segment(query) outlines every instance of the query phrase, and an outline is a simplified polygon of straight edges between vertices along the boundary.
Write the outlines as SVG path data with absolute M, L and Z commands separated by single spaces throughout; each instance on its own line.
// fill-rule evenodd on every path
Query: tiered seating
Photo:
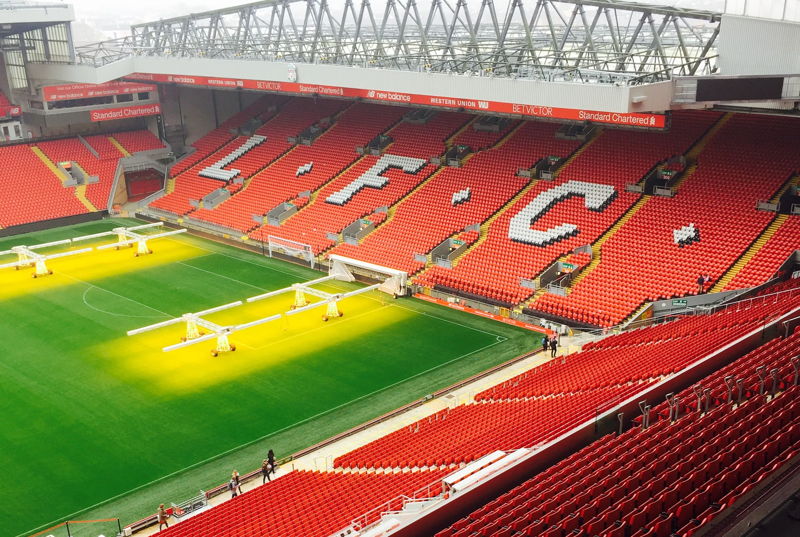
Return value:
M 391 118 L 376 114 L 375 105 L 354 105 L 343 112 L 329 129 L 310 146 L 300 145 L 294 147 L 271 165 L 256 174 L 246 188 L 212 210 L 201 209 L 191 215 L 195 218 L 225 226 L 246 233 L 258 224 L 251 217 L 265 214 L 280 203 L 294 198 L 298 193 L 315 189 L 336 173 L 340 172 L 358 156 L 354 150 L 344 150 L 342 145 L 364 139 L 364 143 L 387 126 Z M 297 134 L 320 119 L 339 112 L 345 103 L 337 100 L 337 107 L 330 107 L 327 100 L 319 100 L 314 105 L 307 99 L 296 99 L 287 105 L 277 118 L 258 130 L 269 139 L 263 146 L 281 143 L 284 151 L 290 147 L 286 138 Z M 308 163 L 313 163 L 310 171 L 298 176 L 298 168 Z M 264 156 L 260 147 L 252 152 Z
M 217 128 L 211 131 L 192 144 L 196 151 L 177 162 L 170 170 L 170 177 L 176 177 L 194 166 L 214 153 L 236 137 L 230 130 L 239 128 L 252 118 L 259 117 L 263 120 L 267 120 L 271 115 L 267 110 L 272 106 L 280 106 L 284 101 L 284 97 L 270 96 L 264 96 L 240 112 L 227 119 Z
M 761 248 L 756 254 L 742 269 L 724 289 L 728 290 L 745 288 L 758 285 L 770 279 L 777 271 L 780 266 L 788 257 L 791 253 L 800 248 L 800 215 L 788 216 L 786 220 L 777 231 Z
M 521 286 L 519 280 L 533 278 L 558 258 L 578 247 L 593 242 L 638 200 L 638 195 L 625 192 L 625 184 L 639 181 L 656 163 L 673 155 L 685 153 L 693 143 L 702 136 L 719 116 L 713 113 L 697 112 L 675 113 L 672 130 L 668 133 L 648 133 L 624 131 L 606 131 L 563 169 L 555 183 L 541 181 L 490 226 L 487 240 L 465 256 L 453 270 L 436 267 L 427 272 L 421 283 L 428 285 L 435 284 L 473 294 L 481 295 L 506 304 L 519 303 L 531 295 L 532 290 Z M 557 204 L 535 223 L 535 229 L 545 230 L 569 222 L 578 226 L 579 234 L 549 245 L 539 246 L 514 241 L 509 238 L 510 220 L 541 193 L 570 180 L 612 185 L 618 194 L 615 200 L 601 212 L 587 211 L 582 197 L 574 197 Z M 552 139 L 550 145 L 538 149 L 539 156 L 555 155 L 566 157 L 575 143 Z
M 259 118 L 266 122 L 275 114 L 269 110 L 274 101 L 265 97 L 260 99 L 244 110 L 225 121 L 216 129 L 194 143 L 197 151 L 175 164 L 170 171 L 171 176 L 176 177 L 173 191 L 153 202 L 151 207 L 181 215 L 185 215 L 193 209 L 188 200 L 198 200 L 220 187 L 226 187 L 233 191 L 237 191 L 240 185 L 227 185 L 222 181 L 200 177 L 199 172 L 207 166 L 216 162 L 235 149 L 241 144 L 231 131 L 240 127 L 253 118 Z
M 383 437 L 338 458 L 333 463 L 338 467 L 364 468 L 435 467 L 471 461 L 497 449 L 508 450 L 535 446 L 548 441 L 594 417 L 598 410 L 604 410 L 621 400 L 641 391 L 642 385 L 635 384 L 626 386 L 606 388 L 559 396 L 520 401 L 486 402 L 463 405 L 442 411 Z
M 532 305 L 536 309 L 598 325 L 608 326 L 623 321 L 641 302 L 695 293 L 698 274 L 709 274 L 714 282 L 727 271 L 771 221 L 772 214 L 754 210 L 756 200 L 771 198 L 790 175 L 800 167 L 800 155 L 796 150 L 800 137 L 795 120 L 772 116 L 734 115 L 717 134 L 700 155 L 698 169 L 681 187 L 676 198 L 653 198 L 604 244 L 600 264 L 572 289 L 568 296 L 543 295 Z M 673 239 L 673 231 L 691 223 L 700 231 L 700 241 L 681 248 Z
M 90 176 L 99 176 L 99 182 L 87 185 L 86 196 L 97 209 L 101 210 L 106 208 L 117 165 L 118 159 L 122 156 L 116 148 L 111 147 L 115 154 L 109 152 L 112 150 L 101 145 L 100 149 L 109 149 L 100 154 L 101 158 L 96 158 L 78 138 L 68 138 L 58 140 L 41 142 L 36 145 L 55 163 L 70 161 L 74 161 Z
M 652 328 L 634 331 L 585 345 L 583 351 L 567 356 L 563 363 L 553 362 L 538 367 L 477 395 L 477 400 L 529 397 L 572 392 L 663 377 L 679 371 L 697 359 L 747 333 L 767 320 L 784 313 L 797 305 L 796 291 L 766 302 L 750 301 L 739 307 L 727 309 L 715 315 L 688 317 Z
M 673 423 L 663 420 L 644 430 L 637 427 L 616 438 L 608 436 L 515 488 L 435 535 L 439 537 L 496 536 L 563 537 L 570 533 L 608 537 L 667 537 L 673 534 L 687 537 L 717 516 L 742 495 L 800 451 L 800 388 L 794 387 L 769 403 L 760 396 L 737 407 L 721 406 L 701 417 L 694 413 Z M 749 433 L 742 432 L 751 423 L 760 424 Z
M 666 537 L 673 535 L 687 537 L 717 516 L 741 496 L 800 451 L 800 387 L 793 386 L 774 399 L 751 393 L 752 398 L 735 407 L 717 399 L 708 413 L 686 412 L 672 425 L 669 419 L 658 420 L 648 428 L 635 427 L 619 436 L 608 435 L 506 493 L 438 533 L 436 537 L 498 536 L 561 537 L 568 535 L 597 535 L 605 537 Z M 788 349 L 796 349 L 800 337 L 796 334 L 784 341 L 772 341 L 703 380 L 700 385 L 713 387 L 716 396 L 727 374 L 753 375 L 756 365 L 769 364 L 784 370 L 790 369 Z M 665 403 L 657 409 L 664 413 Z
M 158 534 L 164 537 L 234 536 L 242 537 L 285 536 L 326 537 L 350 525 L 352 521 L 363 514 L 403 495 L 410 497 L 419 490 L 438 481 L 444 476 L 444 472 L 413 472 L 393 474 L 349 473 L 294 471 L 185 521 L 171 526 Z M 379 513 L 375 512 L 365 523 L 375 522 Z M 400 503 L 386 505 L 394 509 L 402 507 Z M 438 493 L 435 484 L 431 492 Z
M 383 188 L 365 188 L 342 206 L 325 202 L 330 195 L 344 188 L 370 169 L 381 157 L 365 156 L 349 169 L 319 191 L 316 200 L 288 220 L 281 227 L 267 226 L 252 235 L 271 234 L 311 245 L 316 254 L 335 244 L 326 235 L 330 232 L 337 233 L 357 219 L 370 214 L 377 208 L 394 204 L 403 196 L 428 177 L 436 168 L 432 165 L 426 165 L 415 174 L 408 174 L 394 167 L 382 175 L 390 180 Z M 470 119 L 468 115 L 446 112 L 436 114 L 426 125 L 401 123 L 388 133 L 395 141 L 386 149 L 386 154 L 419 158 L 426 160 L 431 156 L 444 153 L 444 141 Z
M 92 136 L 85 136 L 84 138 L 89 145 L 98 153 L 101 160 L 112 159 L 118 159 L 124 155 L 119 150 L 110 140 L 108 136 L 104 135 L 94 135 Z
M 425 265 L 414 259 L 414 254 L 427 253 L 442 241 L 470 225 L 482 223 L 504 205 L 527 184 L 528 180 L 515 174 L 519 168 L 528 166 L 542 157 L 554 141 L 552 137 L 555 126 L 550 124 L 527 123 L 501 147 L 476 154 L 461 168 L 444 168 L 419 190 L 397 207 L 393 220 L 370 235 L 359 245 L 342 244 L 333 249 L 334 253 L 414 273 Z M 469 191 L 466 201 L 454 203 L 454 194 Z M 468 129 L 456 138 L 456 144 L 467 134 L 476 132 Z
M 74 195 L 72 189 L 64 188 L 48 167 L 32 152 L 30 145 L 22 145 L 0 147 L 0 160 L 4 163 L 0 168 L 0 226 L 5 227 L 86 213 L 87 209 Z
M 146 130 L 138 130 L 136 131 L 130 131 L 114 133 L 112 136 L 131 154 L 142 151 L 154 150 L 163 148 L 164 144 L 151 132 Z

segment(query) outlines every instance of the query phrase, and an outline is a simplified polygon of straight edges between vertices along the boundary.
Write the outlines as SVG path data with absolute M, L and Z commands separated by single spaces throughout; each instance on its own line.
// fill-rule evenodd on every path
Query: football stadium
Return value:
M 266 0 L 165 17 L 141 13 L 117 35 L 87 43 L 75 37 L 84 22 L 68 2 L 0 1 L 0 342 L 0 469 L 0 537 L 691 537 L 800 536 L 800 5 L 796 2 L 574 0 Z

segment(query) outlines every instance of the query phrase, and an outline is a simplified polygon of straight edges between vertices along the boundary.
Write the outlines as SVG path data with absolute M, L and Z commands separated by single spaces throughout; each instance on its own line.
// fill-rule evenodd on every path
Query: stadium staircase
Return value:
M 112 136 L 109 136 L 108 139 L 110 143 L 114 145 L 117 149 L 124 157 L 128 157 L 132 155 L 131 154 L 117 139 Z
M 710 290 L 710 292 L 718 292 L 726 289 L 741 271 L 761 250 L 770 240 L 784 224 L 789 217 L 788 215 L 778 214 L 763 233 L 761 233 L 747 250 L 734 264 L 715 284 Z
M 749 263 L 745 264 L 727 286 L 725 290 L 741 289 L 758 285 L 772 278 L 776 273 L 781 264 L 794 252 L 800 248 L 798 240 L 800 236 L 800 215 L 792 215 L 787 217 L 771 237 L 752 258 Z
M 31 146 L 31 148 L 34 153 L 60 181 L 63 187 L 66 184 L 67 180 L 63 173 L 59 170 L 51 159 L 44 153 L 40 147 L 36 146 Z M 84 188 L 74 188 L 72 192 L 75 197 L 85 208 L 87 212 L 96 212 L 97 209 L 86 196 L 86 185 L 80 185 Z

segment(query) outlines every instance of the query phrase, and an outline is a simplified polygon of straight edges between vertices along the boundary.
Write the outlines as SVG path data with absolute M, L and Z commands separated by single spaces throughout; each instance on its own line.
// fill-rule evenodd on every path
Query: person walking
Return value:
M 557 335 L 554 334 L 550 340 L 549 345 L 550 343 L 551 353 L 551 357 L 555 357 L 557 353 L 558 344 L 558 340 Z
M 235 498 L 238 494 L 237 489 L 238 489 L 238 485 L 232 477 L 228 484 L 228 488 L 231 492 L 231 499 Z
M 158 530 L 161 531 L 162 525 L 168 528 L 168 515 L 165 509 L 165 504 L 161 503 L 157 511 Z
M 234 470 L 232 474 L 231 480 L 235 483 L 237 489 L 240 494 L 242 493 L 240 476 L 239 475 L 238 471 Z
M 542 352 L 546 353 L 548 349 L 549 344 L 549 340 L 547 335 L 544 335 L 541 340 L 542 346 Z
M 270 476 L 271 471 L 272 473 L 272 466 L 269 462 L 268 459 L 264 459 L 262 463 L 261 469 L 262 479 L 262 485 L 267 481 L 271 481 Z
M 270 466 L 270 472 L 271 474 L 275 474 L 276 470 L 276 466 L 275 457 L 274 451 L 270 448 L 267 455 L 267 459 Z
M 700 274 L 697 280 L 697 293 L 698 295 L 703 293 L 704 289 L 705 281 L 705 276 L 702 274 Z

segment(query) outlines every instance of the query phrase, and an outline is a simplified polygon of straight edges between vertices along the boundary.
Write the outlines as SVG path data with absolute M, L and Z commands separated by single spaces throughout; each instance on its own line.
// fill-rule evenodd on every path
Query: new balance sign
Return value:
M 90 112 L 90 118 L 92 122 L 100 122 L 104 121 L 125 119 L 146 116 L 157 115 L 161 113 L 160 104 L 150 104 L 146 105 L 142 105 L 100 110 L 95 110 Z

